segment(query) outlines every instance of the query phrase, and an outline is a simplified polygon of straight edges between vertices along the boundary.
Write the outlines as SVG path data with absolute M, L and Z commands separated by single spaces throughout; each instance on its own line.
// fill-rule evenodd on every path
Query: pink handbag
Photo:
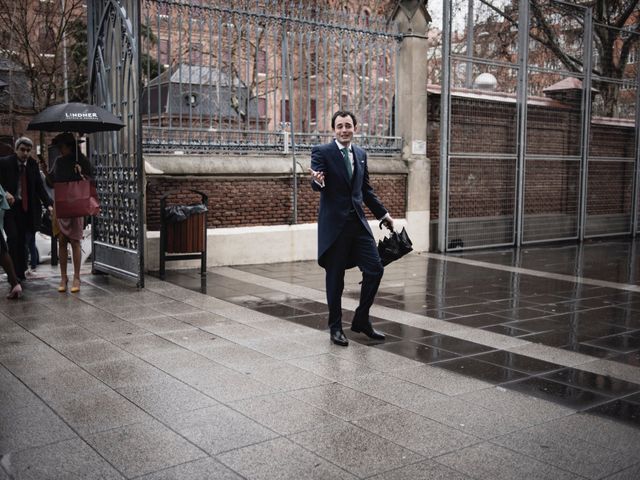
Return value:
M 100 214 L 100 205 L 97 194 L 95 182 L 89 179 L 82 179 L 82 180 L 67 182 L 56 182 L 54 185 L 55 211 L 57 218 L 68 218 L 90 216 L 94 216 Z

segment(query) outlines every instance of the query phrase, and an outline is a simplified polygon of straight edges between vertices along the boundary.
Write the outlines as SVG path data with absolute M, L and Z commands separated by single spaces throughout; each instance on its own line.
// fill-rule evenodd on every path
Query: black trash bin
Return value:
M 207 227 L 206 216 L 208 209 L 208 196 L 200 191 L 188 189 L 184 190 L 200 195 L 201 199 L 200 203 L 185 205 L 173 205 L 167 206 L 167 200 L 170 195 L 177 193 L 177 191 L 171 191 L 162 196 L 160 204 L 161 210 L 160 255 L 160 278 L 165 279 L 165 265 L 166 261 L 197 259 L 201 259 L 201 276 L 204 277 L 206 273 L 206 263 L 207 241 L 206 237 Z

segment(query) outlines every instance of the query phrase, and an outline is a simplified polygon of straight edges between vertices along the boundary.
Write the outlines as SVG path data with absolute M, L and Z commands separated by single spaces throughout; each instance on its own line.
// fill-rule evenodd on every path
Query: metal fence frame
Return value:
M 309 150 L 312 144 L 332 138 L 327 116 L 337 109 L 349 108 L 359 116 L 359 142 L 371 152 L 382 155 L 397 155 L 402 149 L 402 139 L 395 136 L 397 59 L 400 36 L 384 18 L 325 11 L 291 0 L 284 2 L 269 0 L 246 2 L 240 1 L 232 5 L 188 0 L 142 0 L 143 33 L 141 37 L 141 51 L 148 84 L 142 88 L 141 105 L 144 152 L 197 154 L 206 153 L 292 153 Z M 160 65 L 168 59 L 168 69 L 153 78 L 151 66 L 155 60 Z
M 474 26 L 471 21 L 467 26 L 467 50 L 465 55 L 454 53 L 452 49 L 454 42 L 452 27 L 452 1 L 443 0 L 443 12 L 442 81 L 440 131 L 440 191 L 437 247 L 439 251 L 454 251 L 503 246 L 516 246 L 562 240 L 583 240 L 587 238 L 620 235 L 637 235 L 640 218 L 639 200 L 640 172 L 640 142 L 638 130 L 640 123 L 640 69 L 636 68 L 635 89 L 635 158 L 608 158 L 592 154 L 591 144 L 593 140 L 591 133 L 592 115 L 591 89 L 596 81 L 605 82 L 613 80 L 596 76 L 592 73 L 594 26 L 592 9 L 558 0 L 550 0 L 549 5 L 575 9 L 583 13 L 582 50 L 583 69 L 581 73 L 554 70 L 530 64 L 529 57 L 531 47 L 529 37 L 530 1 L 518 2 L 517 18 L 519 27 L 526 24 L 528 28 L 518 28 L 517 59 L 513 64 L 475 57 L 475 53 L 470 47 Z M 517 71 L 517 85 L 515 93 L 517 124 L 517 137 L 513 146 L 515 154 L 477 150 L 461 155 L 452 146 L 452 127 L 455 123 L 452 112 L 453 63 L 467 64 L 465 73 L 469 79 L 472 66 L 479 65 L 496 68 L 507 68 Z M 461 188 L 452 177 L 452 161 L 465 160 L 470 161 L 504 161 L 506 165 L 512 165 L 512 177 L 514 192 L 512 226 L 493 237 L 481 230 L 490 224 L 489 218 L 472 217 L 468 219 L 469 225 L 476 223 L 477 237 L 470 245 L 454 235 L 451 213 L 451 201 Z M 528 150 L 527 138 L 529 99 L 529 77 L 537 72 L 554 73 L 563 78 L 574 78 L 582 81 L 582 92 L 579 155 L 537 155 Z M 579 162 L 577 199 L 573 222 L 555 235 L 547 229 L 535 237 L 527 237 L 525 199 L 528 167 L 532 161 L 548 161 L 556 159 L 565 162 Z M 620 214 L 625 227 L 621 229 L 605 223 L 599 232 L 589 213 L 589 173 L 589 168 L 596 162 L 633 163 L 632 173 L 624 176 L 625 186 L 631 188 L 631 208 L 629 221 L 625 222 L 626 212 Z M 469 19 L 475 6 L 481 2 L 468 0 Z M 460 11 L 464 11 L 464 5 L 458 5 Z

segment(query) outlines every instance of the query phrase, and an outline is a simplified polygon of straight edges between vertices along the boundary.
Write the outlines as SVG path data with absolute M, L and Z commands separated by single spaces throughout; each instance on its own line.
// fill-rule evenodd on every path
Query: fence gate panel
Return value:
M 558 0 L 506 0 L 498 3 L 479 0 L 445 0 L 442 4 L 444 15 L 443 28 L 440 142 L 440 163 L 432 167 L 440 170 L 438 222 L 438 250 L 447 251 L 503 245 L 519 246 L 530 243 L 637 234 L 640 220 L 640 131 L 638 54 L 640 35 L 637 31 L 638 12 L 619 28 L 601 24 L 593 18 L 603 13 L 584 5 Z
M 589 237 L 627 234 L 632 233 L 632 216 L 638 201 L 634 192 L 637 157 L 638 127 L 637 121 L 638 89 L 636 61 L 639 39 L 638 33 L 606 26 L 594 22 L 592 44 L 594 45 L 593 64 L 594 68 L 593 87 L 598 93 L 594 98 L 591 109 L 591 126 L 587 172 L 587 190 L 585 227 L 584 236 Z M 600 38 L 608 38 L 615 39 L 611 49 L 615 64 L 620 65 L 626 64 L 621 79 L 615 79 L 606 69 L 595 47 Z M 626 59 L 620 58 L 626 49 L 630 50 Z
M 447 173 L 447 197 L 445 203 L 446 230 L 445 250 L 453 250 L 513 244 L 515 228 L 519 118 L 518 105 L 515 101 L 517 91 L 518 66 L 512 53 L 518 51 L 518 33 L 506 30 L 504 49 L 510 53 L 506 56 L 497 56 L 494 50 L 486 47 L 486 37 L 474 30 L 474 22 L 493 22 L 494 14 L 491 8 L 481 2 L 472 0 L 455 0 L 449 5 L 445 5 L 444 11 L 450 14 L 450 29 L 449 80 L 442 88 L 443 108 L 450 120 L 440 122 L 446 139 L 442 143 L 447 146 L 442 162 Z M 501 86 L 501 94 L 483 95 L 487 91 L 495 90 L 497 83 Z
M 530 11 L 527 65 L 527 91 L 524 99 L 526 106 L 526 148 L 524 156 L 524 198 L 522 243 L 578 238 L 581 180 L 581 166 L 584 156 L 583 141 L 586 129 L 585 91 L 583 87 L 585 78 L 584 67 L 578 72 L 569 71 L 544 44 L 549 40 L 536 17 L 541 15 L 546 19 L 557 19 L 562 22 L 562 29 L 554 32 L 559 44 L 564 46 L 564 54 L 582 60 L 588 54 L 584 40 L 585 8 L 550 2 L 538 4 L 535 11 Z
M 95 165 L 97 185 L 102 207 L 100 215 L 93 220 L 93 269 L 135 280 L 139 287 L 144 286 L 144 249 L 143 174 L 140 144 L 139 98 L 139 0 L 93 0 L 88 2 L 89 65 L 90 101 L 114 113 L 124 121 L 125 127 L 119 131 L 91 135 L 90 146 L 91 158 Z

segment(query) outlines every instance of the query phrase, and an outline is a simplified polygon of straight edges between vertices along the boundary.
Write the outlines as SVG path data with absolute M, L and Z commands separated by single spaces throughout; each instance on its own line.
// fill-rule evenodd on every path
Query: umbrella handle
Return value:
M 381 229 L 383 228 L 384 220 L 380 220 L 379 224 L 379 228 Z M 385 227 L 387 228 L 392 232 L 396 231 L 391 227 Z

